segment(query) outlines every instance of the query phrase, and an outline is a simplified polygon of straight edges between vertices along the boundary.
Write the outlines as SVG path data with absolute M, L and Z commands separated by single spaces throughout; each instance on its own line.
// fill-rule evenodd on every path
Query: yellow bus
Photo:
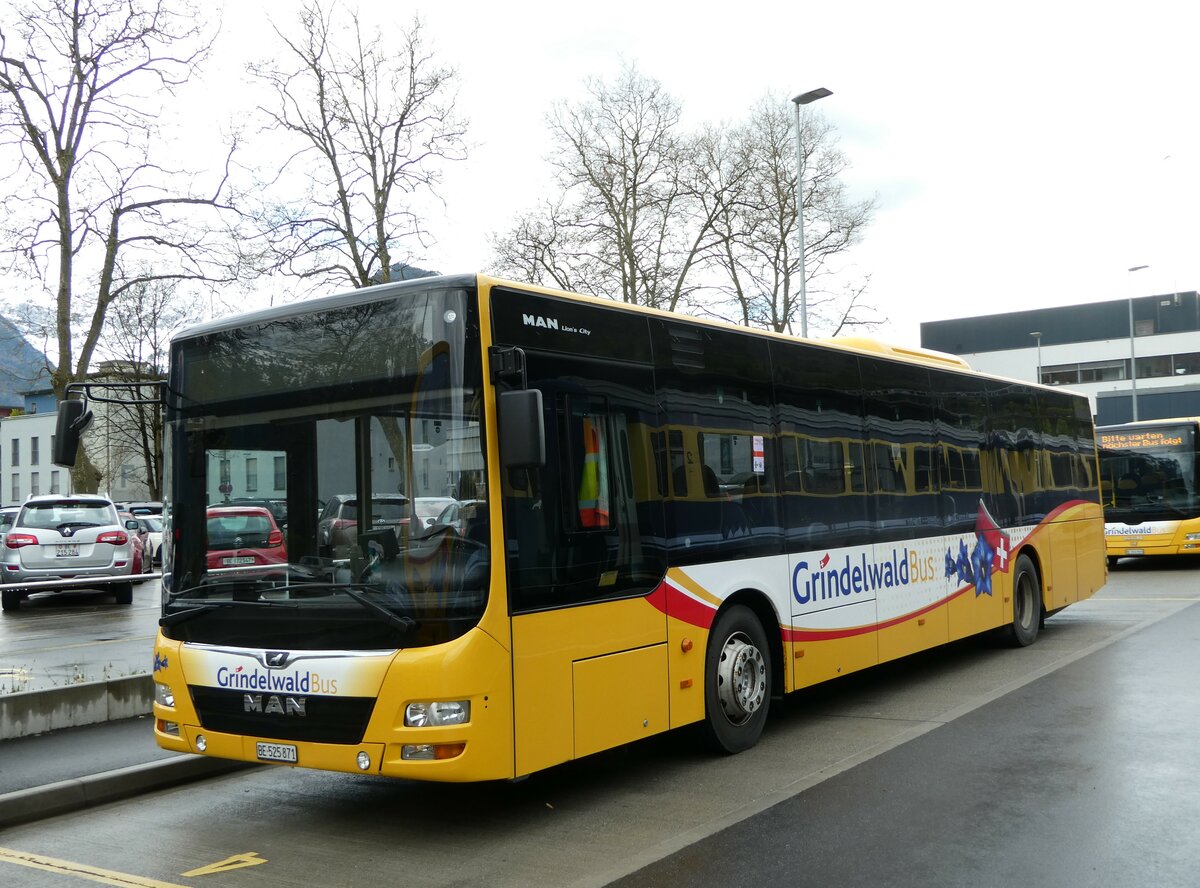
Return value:
M 759 740 L 772 700 L 806 686 L 981 632 L 1002 631 L 1016 646 L 1033 643 L 1045 618 L 1094 593 L 1107 579 L 1094 433 L 1086 399 L 1063 391 L 977 374 L 949 355 L 889 348 L 866 340 L 817 343 L 473 275 L 389 284 L 210 323 L 175 338 L 166 388 L 165 516 L 162 618 L 154 653 L 154 731 L 159 746 L 180 752 L 435 781 L 512 779 L 675 728 L 694 724 L 719 752 L 739 752 Z M 83 405 L 64 401 L 60 440 L 68 448 Z M 256 500 L 279 505 L 281 534 L 273 538 Z M 417 507 L 446 501 L 436 517 Z
M 1102 481 L 1106 546 L 1110 564 L 1126 556 L 1200 554 L 1200 497 L 1197 486 L 1198 418 L 1173 418 L 1097 427 Z

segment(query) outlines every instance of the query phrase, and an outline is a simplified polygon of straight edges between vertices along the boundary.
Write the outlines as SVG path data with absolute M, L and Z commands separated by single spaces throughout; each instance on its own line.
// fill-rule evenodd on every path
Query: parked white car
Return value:
M 429 527 L 435 524 L 440 514 L 450 505 L 457 501 L 451 497 L 427 497 L 419 496 L 414 499 L 415 512 L 420 521 L 422 527 Z
M 162 555 L 161 551 L 163 531 L 162 515 L 136 514 L 134 516 L 147 534 L 146 543 L 146 560 L 145 569 L 156 568 L 161 565 Z
M 20 510 L 18 506 L 0 508 L 0 544 L 4 542 L 4 538 Z

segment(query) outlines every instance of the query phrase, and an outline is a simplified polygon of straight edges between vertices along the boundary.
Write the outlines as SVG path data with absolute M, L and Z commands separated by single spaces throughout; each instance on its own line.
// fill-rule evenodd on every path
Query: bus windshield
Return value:
M 164 536 L 163 633 L 178 640 L 264 648 L 381 650 L 441 643 L 477 624 L 486 603 L 490 566 L 487 526 L 487 488 L 480 421 L 481 359 L 474 294 L 469 288 L 423 287 L 416 282 L 387 287 L 387 295 L 299 314 L 259 315 L 235 327 L 202 329 L 175 342 L 166 438 L 168 528 Z M 457 506 L 450 521 L 448 507 L 430 516 L 430 502 Z
M 1200 498 L 1197 494 L 1196 477 L 1196 430 L 1194 425 L 1183 424 L 1176 426 L 1157 425 L 1142 427 L 1101 428 L 1097 430 L 1100 447 L 1099 455 L 1104 489 L 1106 520 L 1134 524 L 1146 521 L 1176 519 L 1200 515 Z

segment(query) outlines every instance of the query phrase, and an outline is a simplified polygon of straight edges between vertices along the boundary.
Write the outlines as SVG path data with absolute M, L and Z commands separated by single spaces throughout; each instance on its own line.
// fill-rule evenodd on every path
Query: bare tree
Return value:
M 154 383 L 166 379 L 170 339 L 177 332 L 200 321 L 204 315 L 203 304 L 196 295 L 187 293 L 172 281 L 154 281 L 131 288 L 112 306 L 107 318 L 104 351 L 107 361 L 104 381 L 123 383 Z M 136 468 L 137 480 L 144 482 L 150 499 L 162 499 L 163 416 L 158 405 L 137 402 L 120 405 L 105 405 L 106 445 L 105 473 L 111 475 L 114 467 L 131 462 Z M 149 393 L 151 385 L 142 390 Z
M 736 309 L 740 323 L 780 331 L 791 331 L 800 313 L 800 273 L 806 271 L 809 324 L 837 331 L 879 322 L 863 298 L 867 282 L 850 283 L 840 293 L 820 288 L 821 281 L 835 276 L 834 260 L 859 242 L 875 208 L 874 199 L 851 201 L 841 177 L 849 163 L 836 144 L 836 131 L 824 118 L 806 108 L 801 117 L 802 168 L 805 244 L 803 264 L 800 257 L 796 204 L 796 137 L 793 113 L 785 101 L 768 95 L 753 108 L 749 117 L 731 136 L 738 147 L 731 152 L 738 162 L 746 165 L 745 175 L 718 216 L 719 246 L 708 255 L 725 280 L 717 287 Z
M 612 85 L 599 80 L 587 81 L 588 99 L 576 104 L 560 103 L 548 117 L 553 147 L 549 160 L 556 172 L 561 195 L 519 220 L 510 232 L 493 239 L 498 271 L 521 279 L 564 286 L 633 303 L 673 309 L 687 292 L 688 275 L 703 252 L 711 233 L 710 220 L 694 212 L 697 194 L 702 190 L 701 170 L 692 163 L 689 142 L 679 130 L 680 105 L 659 83 L 628 67 Z
M 614 85 L 589 80 L 587 100 L 557 106 L 548 121 L 554 146 L 549 160 L 557 174 L 559 192 L 493 240 L 497 271 L 523 280 L 669 309 L 680 307 L 778 331 L 790 330 L 799 313 L 800 262 L 797 231 L 795 133 L 786 102 L 763 98 L 745 123 L 734 127 L 711 125 L 692 135 L 681 131 L 679 105 L 659 84 L 628 67 Z M 806 268 L 811 284 L 838 276 L 832 261 L 858 242 L 874 211 L 874 200 L 850 201 L 840 177 L 847 165 L 830 124 L 808 113 L 803 119 Z M 877 322 L 864 298 L 865 280 L 830 288 L 814 287 L 807 312 L 825 328 L 841 330 Z
M 93 358 L 109 307 L 128 289 L 156 281 L 228 279 L 233 274 L 222 264 L 215 234 L 192 224 L 196 210 L 223 211 L 224 170 L 205 191 L 198 190 L 191 177 L 154 163 L 159 111 L 195 70 L 210 46 L 192 8 L 167 0 L 29 0 L 0 25 L 0 142 L 18 160 L 7 176 L 6 220 L 0 248 L 41 283 L 54 300 L 55 365 L 51 383 L 60 398 L 69 383 L 83 379 Z M 72 474 L 76 491 L 96 491 L 98 475 L 84 453 Z
M 257 210 L 269 271 L 279 271 L 320 284 L 336 281 L 355 287 L 392 280 L 395 268 L 430 243 L 417 203 L 421 197 L 436 197 L 444 163 L 465 158 L 465 124 L 455 113 L 455 70 L 437 64 L 426 46 L 421 21 L 415 18 L 409 31 L 396 34 L 366 29 L 356 12 L 341 13 L 333 3 L 327 11 L 315 0 L 301 7 L 298 37 L 276 29 L 287 51 L 282 59 L 251 65 L 251 72 L 273 89 L 275 106 L 261 109 L 271 135 L 291 137 L 291 152 L 263 189 L 268 196 L 288 194 Z

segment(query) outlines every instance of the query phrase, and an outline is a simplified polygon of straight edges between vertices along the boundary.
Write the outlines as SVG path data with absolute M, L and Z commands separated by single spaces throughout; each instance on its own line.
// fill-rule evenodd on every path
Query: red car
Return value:
M 207 512 L 207 565 L 209 569 L 249 567 L 265 565 L 286 564 L 288 559 L 284 536 L 268 508 L 230 505 L 208 507 Z
M 130 536 L 133 544 L 131 573 L 135 577 L 141 574 L 151 573 L 152 567 L 147 551 L 148 547 L 148 532 L 140 527 L 140 521 L 138 531 L 130 530 Z M 118 517 L 129 527 L 128 522 L 138 520 L 130 512 L 118 508 Z M 134 579 L 132 583 L 136 585 L 146 581 Z

